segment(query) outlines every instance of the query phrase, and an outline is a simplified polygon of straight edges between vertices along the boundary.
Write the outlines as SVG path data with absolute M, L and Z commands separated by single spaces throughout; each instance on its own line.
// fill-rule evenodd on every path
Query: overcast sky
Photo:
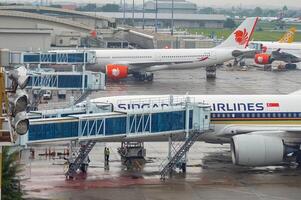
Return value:
M 204 6 L 225 7 L 240 6 L 244 7 L 242 8 L 259 6 L 267 8 L 281 8 L 285 5 L 287 5 L 289 9 L 292 9 L 301 8 L 301 1 L 299 0 L 186 0 L 192 2 L 193 2 L 199 5 L 200 6 Z M 58 2 L 69 2 L 98 3 L 115 3 L 119 4 L 120 0 L 49 0 L 47 1 Z M 0 0 L 0 2 L 2 1 L 6 1 L 13 2 L 14 0 Z M 135 0 L 135 2 L 140 3 L 144 0 Z M 130 3 L 133 1 L 131 0 L 126 0 L 126 2 Z M 24 0 L 15 0 L 15 3 L 17 1 L 23 1 L 24 3 Z M 39 1 L 41 0 L 37 0 L 35 1 Z M 44 2 L 47 0 L 43 0 Z M 35 0 L 30 0 L 33 1 Z

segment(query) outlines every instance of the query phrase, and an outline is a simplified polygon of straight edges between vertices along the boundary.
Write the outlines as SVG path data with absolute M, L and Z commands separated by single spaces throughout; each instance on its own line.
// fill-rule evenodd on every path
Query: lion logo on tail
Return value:
M 234 32 L 235 36 L 235 41 L 240 45 L 245 45 L 247 42 L 249 38 L 249 35 L 247 31 L 246 32 L 246 28 L 244 28 L 243 32 L 242 30 L 238 30 Z

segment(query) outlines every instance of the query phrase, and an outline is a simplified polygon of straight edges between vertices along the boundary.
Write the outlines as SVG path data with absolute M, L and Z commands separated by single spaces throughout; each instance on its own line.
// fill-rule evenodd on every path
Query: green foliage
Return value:
M 253 38 L 253 40 L 260 41 L 276 41 L 280 39 L 286 31 L 286 29 L 285 29 L 281 31 L 276 31 L 269 29 L 268 31 L 264 25 L 260 25 L 261 31 L 256 30 L 254 33 Z M 217 29 L 211 28 L 212 29 L 204 28 L 200 28 L 196 29 L 188 29 L 188 31 L 192 34 L 198 33 L 199 34 L 203 34 L 209 37 L 214 33 L 219 39 L 223 38 L 225 39 L 232 33 L 234 29 L 225 28 L 221 29 Z M 295 40 L 296 42 L 300 42 L 301 40 L 301 34 L 296 34 L 295 36 Z M 288 28 L 290 27 L 285 27 Z
M 97 7 L 95 3 L 88 3 L 88 4 L 82 7 L 80 7 L 76 10 L 80 11 L 93 12 L 95 12 L 97 8 Z
M 101 10 L 104 12 L 118 12 L 120 8 L 119 5 L 115 4 L 107 4 L 103 6 Z
M 62 6 L 58 4 L 52 4 L 54 5 L 50 5 L 49 7 L 56 8 L 62 8 Z
M 200 14 L 214 14 L 215 12 L 215 10 L 213 8 L 209 7 L 204 7 L 206 8 L 201 8 L 199 11 Z
M 19 189 L 18 187 L 20 183 L 16 176 L 20 171 L 21 173 L 21 166 L 18 162 L 19 158 L 19 151 L 14 151 L 10 152 L 10 148 L 8 147 L 3 147 L 2 156 L 2 186 L 1 184 L 2 190 L 2 199 L 7 200 L 21 200 L 22 198 L 22 193 Z
M 227 18 L 227 19 L 224 23 L 224 27 L 227 28 L 228 28 L 232 29 L 236 27 L 236 25 L 233 19 L 229 18 Z
M 263 15 L 263 11 L 260 7 L 256 7 L 253 12 L 253 16 L 262 16 Z
M 105 4 L 105 5 L 101 7 L 96 7 L 98 6 L 94 3 L 90 3 L 86 5 L 78 8 L 76 10 L 80 11 L 91 12 L 118 12 L 120 9 L 119 5 L 115 4 Z

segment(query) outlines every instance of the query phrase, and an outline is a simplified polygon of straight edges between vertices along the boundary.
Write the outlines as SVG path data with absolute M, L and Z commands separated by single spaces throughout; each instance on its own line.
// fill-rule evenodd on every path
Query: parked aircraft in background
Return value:
M 249 47 L 249 48 L 254 49 L 260 51 L 260 53 L 255 54 L 254 58 L 254 62 L 257 64 L 262 65 L 267 65 L 271 64 L 275 61 L 283 61 L 286 69 L 296 69 L 296 63 L 300 62 L 301 58 L 301 43 L 292 42 L 294 41 L 294 37 L 296 30 L 296 28 L 292 27 L 280 40 L 276 42 L 258 41 L 254 41 L 250 42 Z
M 139 80 L 144 81 L 153 81 L 153 72 L 163 70 L 180 70 L 198 68 L 218 65 L 230 60 L 244 53 L 246 51 L 250 51 L 246 48 L 253 34 L 258 18 L 254 17 L 245 19 L 241 24 L 225 41 L 215 48 L 199 49 L 148 49 L 114 50 L 110 49 L 98 50 L 90 50 L 96 52 L 96 64 L 92 66 L 87 66 L 87 69 L 98 70 L 104 71 L 109 79 L 118 80 L 125 78 L 130 74 Z

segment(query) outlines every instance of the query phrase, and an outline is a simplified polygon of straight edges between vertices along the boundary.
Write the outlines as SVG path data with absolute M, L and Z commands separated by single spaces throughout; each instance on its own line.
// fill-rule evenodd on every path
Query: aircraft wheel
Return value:
M 155 75 L 152 74 L 147 76 L 147 81 L 152 82 L 153 80 L 153 76 Z

